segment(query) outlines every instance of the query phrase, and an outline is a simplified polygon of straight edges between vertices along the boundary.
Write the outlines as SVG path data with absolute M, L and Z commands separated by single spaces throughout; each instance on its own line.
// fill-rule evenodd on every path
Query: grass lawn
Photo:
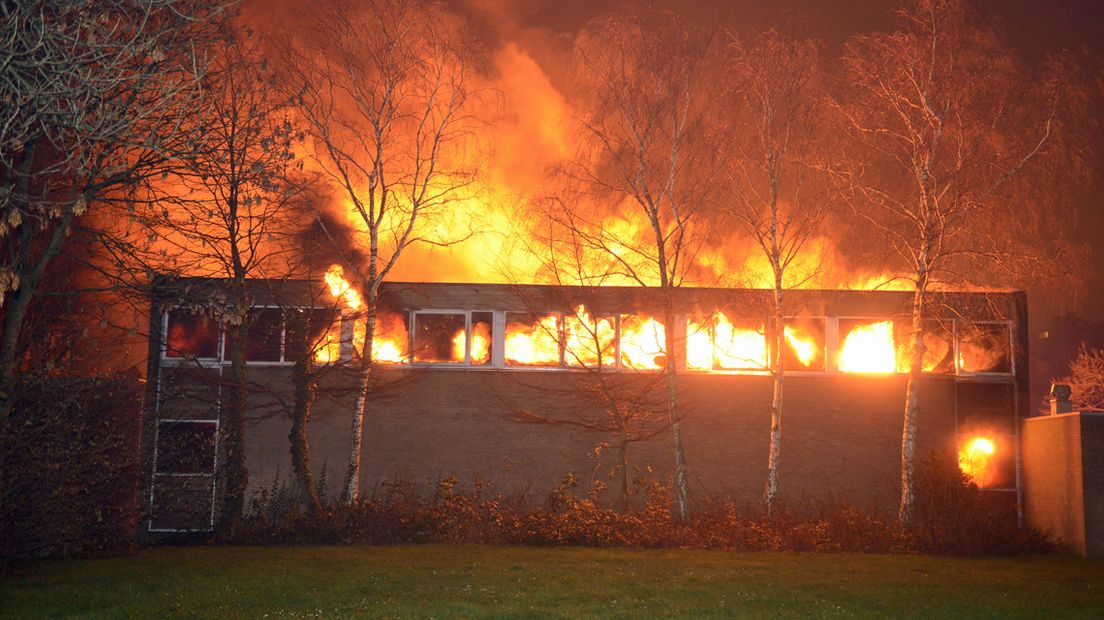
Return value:
M 429 545 L 381 547 L 238 547 L 154 548 L 123 558 L 37 563 L 4 577 L 0 587 L 0 618 L 76 617 L 117 618 L 392 617 L 405 618 L 452 617 L 534 618 L 557 617 L 674 617 L 791 616 L 1104 618 L 1104 563 L 1063 556 L 1041 556 L 1005 559 L 954 559 L 919 556 L 771 553 L 733 553 L 720 551 L 502 547 Z

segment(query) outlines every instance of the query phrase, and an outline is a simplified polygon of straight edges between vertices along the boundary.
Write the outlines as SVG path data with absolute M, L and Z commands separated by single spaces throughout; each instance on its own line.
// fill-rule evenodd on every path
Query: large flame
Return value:
M 583 305 L 575 309 L 574 316 L 566 316 L 564 323 L 564 355 L 565 363 L 570 366 L 595 366 L 600 365 L 607 368 L 615 366 L 616 323 L 614 317 L 592 318 Z
M 664 325 L 653 318 L 634 315 L 622 317 L 621 324 L 620 354 L 622 367 L 640 370 L 652 370 L 662 368 L 666 362 L 666 337 Z
M 719 312 L 710 320 L 688 322 L 687 341 L 687 366 L 692 369 L 703 370 L 717 369 L 726 370 L 766 369 L 769 357 L 765 332 L 761 329 L 735 326 L 723 312 Z
M 846 336 L 841 349 L 838 364 L 840 372 L 867 373 L 893 373 L 897 367 L 897 356 L 894 342 L 893 321 L 886 321 L 855 325 Z
M 470 364 L 475 365 L 484 365 L 490 362 L 491 328 L 489 324 L 480 321 L 472 323 L 472 332 L 470 356 Z M 458 329 L 452 337 L 451 360 L 456 361 L 463 361 L 465 357 L 465 351 L 467 342 L 465 329 Z
M 506 327 L 504 359 L 508 365 L 525 366 L 558 366 L 560 362 L 560 351 L 559 342 L 560 320 L 555 314 L 537 318 L 534 322 L 509 321 Z
M 343 269 L 340 265 L 334 264 L 327 271 L 323 277 L 333 297 L 343 299 L 347 307 L 351 310 L 358 310 L 361 306 L 363 302 L 360 293 L 344 278 Z
M 993 462 L 997 451 L 996 443 L 992 439 L 982 436 L 975 436 L 967 441 L 959 450 L 958 459 L 960 470 L 965 474 L 979 487 L 984 488 L 993 486 L 997 481 L 996 469 Z
M 818 348 L 816 338 L 800 329 L 794 326 L 788 325 L 784 329 L 784 336 L 791 350 L 802 365 L 807 367 L 811 366 L 816 358 Z
M 374 333 L 372 352 L 372 360 L 376 362 L 393 363 L 403 363 L 407 361 L 407 331 L 405 323 L 399 315 L 381 313 L 377 318 Z M 363 304 L 363 296 L 344 278 L 342 266 L 334 264 L 328 269 L 324 277 L 330 293 L 334 298 L 343 301 L 346 308 L 351 311 L 358 311 Z M 341 344 L 340 327 L 336 322 L 327 334 L 315 355 L 316 363 L 333 363 L 341 359 Z M 347 320 L 353 323 L 353 348 L 358 351 L 363 350 L 365 339 L 365 324 L 355 320 L 355 315 L 349 316 L 343 313 L 342 324 Z

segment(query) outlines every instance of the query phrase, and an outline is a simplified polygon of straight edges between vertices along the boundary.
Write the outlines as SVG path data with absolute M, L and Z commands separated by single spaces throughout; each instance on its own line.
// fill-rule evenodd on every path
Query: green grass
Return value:
M 389 617 L 404 618 L 453 617 L 531 618 L 562 617 L 786 617 L 791 616 L 1104 618 L 1104 563 L 1064 556 L 982 559 L 834 554 L 761 553 L 688 550 L 647 550 L 426 545 L 382 547 L 216 547 L 147 549 L 126 558 L 40 562 L 7 575 L 0 585 L 0 618 L 60 617 L 133 618 Z

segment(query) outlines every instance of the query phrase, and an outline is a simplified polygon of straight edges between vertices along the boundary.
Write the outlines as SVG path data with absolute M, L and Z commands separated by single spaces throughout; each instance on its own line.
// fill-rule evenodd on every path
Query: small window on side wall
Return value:
M 184 358 L 217 359 L 218 355 L 219 327 L 218 321 L 212 318 L 196 316 L 182 310 L 173 310 L 168 313 L 165 356 L 169 358 Z

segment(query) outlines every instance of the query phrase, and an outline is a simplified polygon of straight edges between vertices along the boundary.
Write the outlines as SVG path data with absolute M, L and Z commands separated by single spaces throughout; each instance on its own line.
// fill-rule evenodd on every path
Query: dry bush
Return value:
M 275 512 L 257 501 L 236 542 L 271 544 L 344 543 L 388 544 L 409 543 L 458 543 L 651 548 L 708 548 L 747 551 L 794 551 L 888 553 L 924 552 L 959 555 L 986 555 L 1048 550 L 1047 544 L 1034 533 L 1017 529 L 1009 507 L 988 506 L 982 494 L 943 467 L 946 460 L 931 456 L 920 469 L 917 529 L 901 530 L 892 514 L 876 514 L 843 504 L 800 512 L 773 511 L 772 515 L 741 515 L 731 500 L 698 507 L 692 520 L 682 525 L 674 518 L 670 484 L 639 475 L 636 483 L 645 505 L 625 513 L 608 508 L 600 499 L 606 487 L 600 482 L 586 489 L 572 473 L 541 503 L 490 493 L 485 483 L 477 479 L 463 492 L 456 477 L 441 479 L 432 493 L 420 493 L 415 485 L 402 481 L 385 484 L 377 493 L 350 506 L 335 505 L 314 516 L 291 510 L 274 519 Z

